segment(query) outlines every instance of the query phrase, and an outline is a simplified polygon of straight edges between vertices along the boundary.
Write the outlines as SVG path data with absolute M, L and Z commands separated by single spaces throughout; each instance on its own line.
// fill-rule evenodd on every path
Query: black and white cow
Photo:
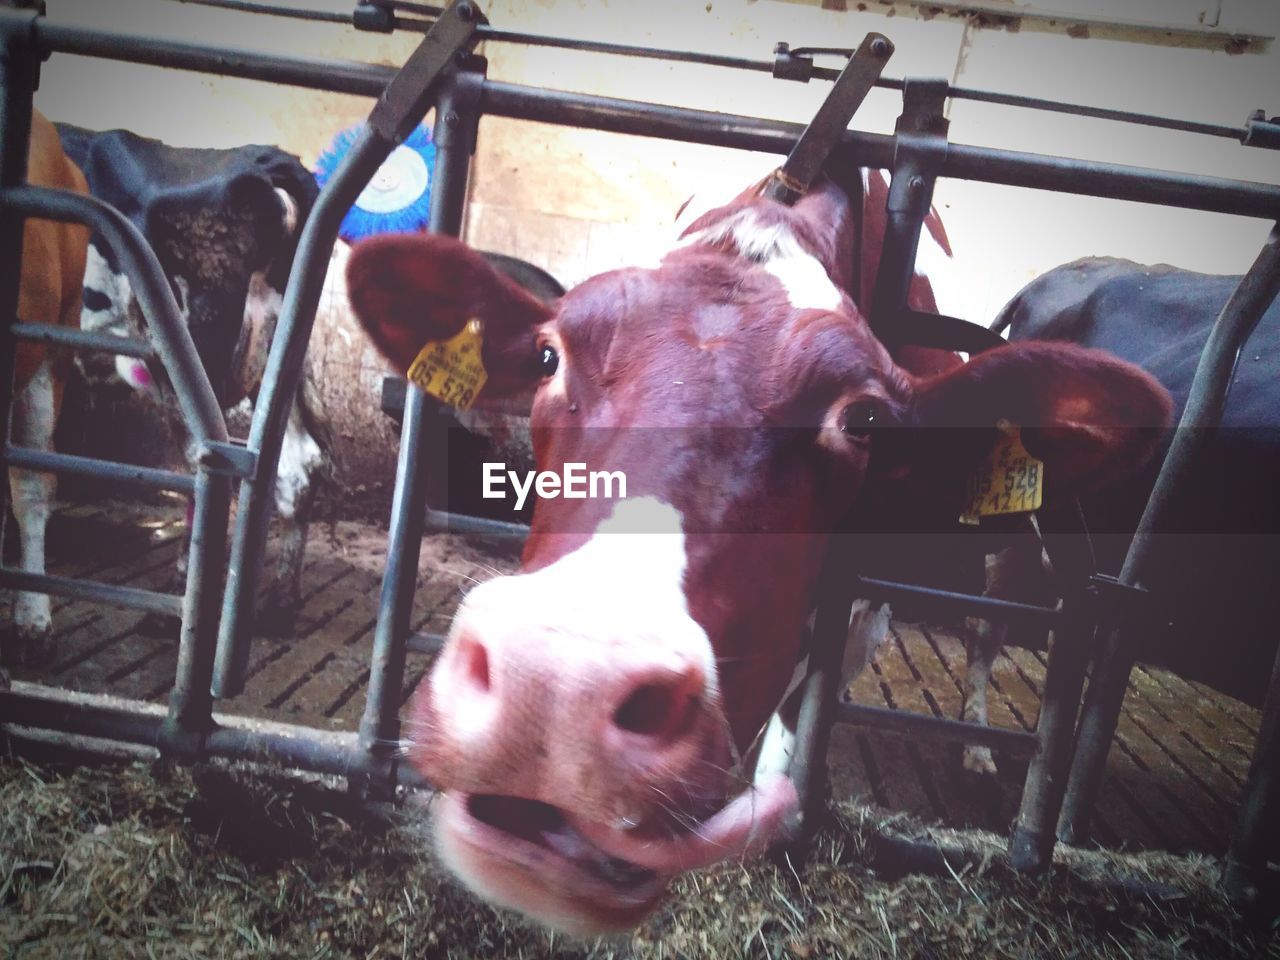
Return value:
M 68 155 L 84 171 L 92 194 L 118 208 L 143 232 L 168 276 L 213 389 L 226 410 L 258 391 L 301 226 L 319 193 L 314 178 L 296 157 L 271 146 L 253 145 L 230 149 L 178 148 L 122 130 L 96 132 L 61 124 L 59 130 Z M 281 530 L 279 565 L 260 620 L 265 625 L 286 628 L 297 605 L 313 478 L 325 460 L 302 389 L 291 408 L 280 465 L 276 501 Z M 127 336 L 141 336 L 143 320 L 127 279 L 107 246 L 95 237 L 89 251 L 81 322 L 84 330 Z M 121 356 L 84 367 L 89 381 L 121 378 L 137 391 L 160 399 L 167 395 L 162 371 L 138 360 Z
M 1265 313 L 1239 358 L 1220 430 L 1178 498 L 1172 530 L 1160 536 L 1152 570 L 1143 578 L 1162 623 L 1136 633 L 1138 659 L 1159 664 L 1251 703 L 1262 702 L 1278 640 L 1274 626 L 1280 607 L 1280 498 L 1276 497 L 1275 478 L 1280 475 L 1280 301 Z M 1145 369 L 1170 391 L 1180 417 L 1207 334 L 1240 278 L 1196 273 L 1166 265 L 1146 266 L 1118 258 L 1087 258 L 1053 269 L 1026 286 L 1003 310 L 993 326 L 1014 341 L 1061 341 L 1104 349 Z M 1117 574 L 1162 459 L 1158 456 L 1128 480 L 1083 502 L 1101 572 Z M 1050 593 L 1039 548 L 1029 539 L 999 555 L 988 567 L 989 592 L 1011 599 L 1028 599 L 1027 592 Z M 985 720 L 985 679 L 1005 637 L 1001 629 L 985 632 L 971 680 L 976 690 L 975 718 Z

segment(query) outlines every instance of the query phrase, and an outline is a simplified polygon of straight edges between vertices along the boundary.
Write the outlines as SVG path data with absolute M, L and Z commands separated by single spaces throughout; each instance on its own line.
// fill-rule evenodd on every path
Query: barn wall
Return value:
M 853 46 L 868 29 L 886 32 L 898 46 L 889 74 L 942 75 L 964 85 L 1239 125 L 1255 107 L 1280 114 L 1280 49 L 1272 42 L 1228 52 L 1219 38 L 1172 39 L 1148 32 L 1056 26 L 1026 21 L 1016 27 L 984 27 L 944 12 L 920 17 L 911 5 L 839 0 L 676 0 L 642 3 L 601 0 L 488 0 L 482 3 L 495 26 L 770 59 L 773 44 Z M 513 254 L 545 267 L 567 284 L 659 249 L 669 239 L 674 212 L 696 187 L 736 188 L 760 177 L 777 163 L 773 157 L 488 118 L 482 124 L 466 233 L 477 246 Z M 1267 229 L 1256 221 L 943 181 L 936 192 L 958 256 L 947 309 L 984 322 L 1026 281 L 1053 265 L 1086 254 L 1110 254 L 1216 272 L 1239 272 L 1252 259 Z M 254 142 L 277 143 L 311 164 L 336 132 L 364 116 L 370 104 L 363 99 L 60 56 L 46 66 L 37 104 L 52 118 L 99 128 L 121 126 L 177 144 L 220 146 Z M 787 83 L 757 74 L 508 45 L 490 45 L 490 77 L 530 84 L 797 121 L 811 117 L 829 85 Z M 951 113 L 954 140 L 1274 182 L 1280 174 L 1280 156 L 1225 141 L 960 102 Z M 416 43 L 414 35 L 371 36 L 336 27 L 195 7 L 163 0 L 49 0 L 52 17 L 101 26 L 320 57 L 400 63 Z M 381 363 L 343 313 L 339 292 L 322 313 L 314 349 L 348 477 L 390 476 L 395 438 L 376 406 Z M 1280 31 L 1280 7 L 1269 0 L 1222 0 L 1224 11 L 1273 36 Z M 888 133 L 900 103 L 896 93 L 874 91 L 857 120 L 861 128 Z M 301 6 L 349 11 L 351 0 L 291 0 Z M 1165 0 L 1127 0 L 1125 10 L 1168 11 Z M 1068 10 L 1084 0 L 1056 0 Z

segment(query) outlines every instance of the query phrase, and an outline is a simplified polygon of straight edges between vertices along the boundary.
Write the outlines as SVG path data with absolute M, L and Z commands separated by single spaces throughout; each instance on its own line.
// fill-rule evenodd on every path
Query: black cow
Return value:
M 92 194 L 118 208 L 143 232 L 169 278 L 214 391 L 226 410 L 257 393 L 296 247 L 298 233 L 319 192 L 314 179 L 296 157 L 270 146 L 254 145 L 230 149 L 178 148 L 122 130 L 94 132 L 67 125 L 58 125 L 67 154 L 85 173 Z M 297 603 L 313 477 L 325 460 L 301 390 L 291 411 L 279 471 L 276 503 L 282 528 L 279 567 L 262 616 L 264 624 L 287 628 Z M 109 248 L 96 236 L 90 249 L 84 289 L 83 329 L 123 336 L 142 336 L 142 317 L 129 285 Z M 163 372 L 123 356 L 96 365 L 86 360 L 85 370 L 90 381 L 119 377 L 141 393 L 165 397 Z
M 1220 431 L 1188 483 L 1179 491 L 1173 528 L 1159 538 L 1153 567 L 1144 579 L 1160 621 L 1136 632 L 1138 659 L 1165 666 L 1251 703 L 1261 703 L 1276 649 L 1275 617 L 1280 611 L 1280 503 L 1274 479 L 1280 475 L 1280 381 L 1276 378 L 1280 346 L 1280 303 L 1274 303 L 1264 315 L 1239 358 Z M 1105 349 L 1146 369 L 1171 392 L 1180 417 L 1208 331 L 1241 278 L 1200 274 L 1164 265 L 1144 266 L 1124 260 L 1091 258 L 1056 268 L 1029 284 L 1004 309 L 994 325 L 1015 340 L 1058 340 Z M 1083 502 L 1102 572 L 1117 573 L 1160 465 L 1159 456 L 1127 482 Z M 1019 558 L 1006 551 L 994 568 L 997 575 L 1013 570 L 1022 579 L 1042 565 L 1024 552 Z M 998 634 L 993 633 L 989 658 L 998 650 Z

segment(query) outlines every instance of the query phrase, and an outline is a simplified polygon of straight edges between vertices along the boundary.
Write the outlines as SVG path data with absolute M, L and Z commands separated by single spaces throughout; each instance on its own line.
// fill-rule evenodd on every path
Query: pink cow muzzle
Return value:
M 536 573 L 496 579 L 474 589 L 459 610 L 449 641 L 431 675 L 416 693 L 409 720 L 410 758 L 443 793 L 436 805 L 436 842 L 446 863 L 480 895 L 561 929 L 583 935 L 633 925 L 654 906 L 675 874 L 746 855 L 768 842 L 797 803 L 793 785 L 784 776 L 742 791 L 720 698 L 714 654 L 705 632 L 689 615 L 683 594 L 683 534 L 622 535 L 605 533 Z

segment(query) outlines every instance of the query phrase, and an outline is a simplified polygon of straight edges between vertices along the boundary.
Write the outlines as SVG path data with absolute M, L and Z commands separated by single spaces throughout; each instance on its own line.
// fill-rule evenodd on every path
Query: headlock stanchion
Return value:
M 334 243 L 343 217 L 385 159 L 421 121 L 433 103 L 444 76 L 472 46 L 475 29 L 482 16 L 471 0 L 459 0 L 445 11 L 378 100 L 365 127 L 318 198 L 301 235 L 250 432 L 249 447 L 259 453 L 258 473 L 242 485 L 220 634 L 214 693 L 223 698 L 242 692 L 257 583 L 262 567 L 277 467 L 290 404 L 300 384 L 305 354 Z
M 1240 351 L 1280 289 L 1280 228 L 1279 224 L 1270 233 L 1260 253 L 1223 308 L 1208 337 L 1193 379 L 1187 403 L 1118 578 L 1122 584 L 1140 588 L 1169 523 L 1175 495 L 1191 472 L 1202 465 L 1202 456 L 1221 420 Z M 1105 770 L 1106 757 L 1113 739 L 1134 658 L 1131 640 L 1120 627 L 1108 636 L 1085 701 L 1071 778 L 1058 829 L 1059 837 L 1069 843 L 1081 842 L 1088 837 L 1089 819 Z M 1229 874 L 1241 894 L 1246 893 L 1244 877 L 1265 868 L 1266 860 L 1259 840 L 1256 807 L 1266 806 L 1273 814 L 1280 811 L 1276 803 L 1273 776 L 1258 769 L 1280 760 L 1274 732 L 1276 705 L 1280 692 L 1273 677 L 1264 718 L 1272 726 L 1260 734 L 1243 804 L 1245 813 L 1232 847 L 1233 864 Z
M 409 636 L 422 530 L 442 524 L 457 532 L 519 534 L 518 526 L 429 511 L 425 495 L 434 404 L 417 390 L 408 394 L 367 699 L 357 735 L 243 722 L 214 714 L 213 699 L 235 696 L 244 686 L 254 603 L 283 437 L 340 220 L 383 161 L 434 105 L 437 159 L 430 228 L 454 236 L 460 231 L 478 119 L 483 115 L 790 155 L 772 190 L 785 200 L 817 172 L 821 153 L 839 173 L 865 167 L 891 170 L 885 241 L 869 319 L 882 340 L 977 352 L 999 341 L 970 323 L 916 312 L 906 304 L 920 233 L 937 177 L 948 177 L 1280 220 L 1280 186 L 951 143 L 943 110 L 948 98 L 962 97 L 1234 138 L 1251 145 L 1280 146 L 1274 123 L 1253 116 L 1244 128 L 1187 122 L 958 88 L 939 80 L 893 79 L 879 75 L 893 46 L 872 34 L 843 71 L 815 67 L 805 52 L 780 46 L 775 61 L 752 61 L 504 33 L 490 29 L 471 0 L 457 0 L 433 19 L 386 20 L 426 34 L 403 68 L 285 56 L 45 22 L 37 11 L 0 8 L 0 318 L 0 424 L 9 421 L 14 337 L 161 360 L 168 372 L 197 449 L 194 476 L 5 446 L 6 462 L 28 469 L 102 476 L 193 495 L 195 502 L 189 575 L 183 596 L 0 570 L 0 584 L 183 616 L 177 675 L 167 711 L 150 704 L 95 700 L 28 683 L 0 693 L 0 723 L 150 745 L 170 756 L 268 758 L 306 769 L 347 776 L 367 796 L 418 778 L 396 762 L 406 650 L 432 648 L 437 638 Z M 107 58 L 379 98 L 365 129 L 325 188 L 302 231 L 246 449 L 227 442 L 225 424 L 160 265 L 139 234 L 120 214 L 96 200 L 23 187 L 37 62 L 52 52 Z M 791 773 L 803 798 L 790 849 L 800 854 L 825 800 L 825 760 L 832 722 L 839 721 L 1033 755 L 1010 851 L 1013 865 L 1034 871 L 1047 865 L 1063 796 L 1062 836 L 1080 835 L 1114 728 L 1130 659 L 1114 597 L 1092 573 L 1074 515 L 1040 517 L 1046 547 L 1062 580 L 1063 606 L 1050 609 L 882 580 L 838 542 L 822 581 Z M 1033 734 L 839 702 L 840 670 L 851 602 L 858 596 L 874 602 L 909 600 L 944 613 L 1035 623 L 1055 629 L 1041 713 Z M 761 71 L 798 80 L 836 80 L 831 101 L 806 129 L 797 124 L 490 81 L 472 49 L 481 39 L 575 47 Z M 121 261 L 148 321 L 150 344 L 32 325 L 16 317 L 22 232 L 26 216 L 81 221 L 105 238 Z M 1216 424 L 1238 348 L 1280 286 L 1280 251 L 1275 233 L 1219 319 L 1201 362 L 1183 426 Z M 1280 668 L 1278 663 L 1229 861 L 1228 884 L 1246 895 L 1265 864 L 1264 835 L 1276 817 L 1280 744 Z M 1141 585 L 1144 557 L 1166 501 L 1205 431 L 1183 429 L 1175 440 L 1125 567 L 1122 583 Z M 872 86 L 902 90 L 903 110 L 893 136 L 847 130 L 848 118 Z M 1107 637 L 1107 657 L 1093 670 L 1072 780 L 1066 778 L 1085 667 L 1096 632 Z M 232 483 L 242 481 L 230 563 L 223 557 Z

